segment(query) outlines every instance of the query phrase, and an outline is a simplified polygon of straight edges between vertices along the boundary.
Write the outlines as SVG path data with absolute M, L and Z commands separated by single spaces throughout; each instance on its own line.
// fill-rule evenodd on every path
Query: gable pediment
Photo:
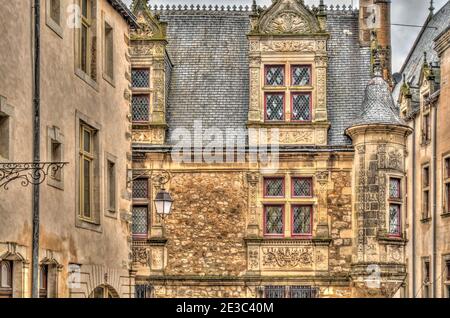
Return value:
M 275 0 L 271 7 L 270 7 L 260 15 L 254 31 L 261 34 L 274 35 L 296 35 L 316 33 L 321 31 L 318 20 L 314 14 L 306 8 L 302 1 L 298 0 Z
M 166 35 L 166 27 L 165 23 L 160 22 L 152 13 L 148 7 L 146 0 L 134 0 L 131 9 L 136 18 L 140 28 L 132 33 L 132 40 L 158 40 L 165 39 Z

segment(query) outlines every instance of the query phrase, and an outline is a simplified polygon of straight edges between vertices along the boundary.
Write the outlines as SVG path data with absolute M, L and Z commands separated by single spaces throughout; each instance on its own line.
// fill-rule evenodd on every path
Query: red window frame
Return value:
M 291 95 L 290 105 L 291 117 L 291 122 L 303 122 L 310 123 L 312 120 L 313 113 L 312 98 L 312 92 L 292 92 Z M 294 120 L 293 117 L 293 112 L 294 100 L 293 102 L 294 96 L 298 96 L 296 95 L 309 95 L 309 101 L 310 119 L 308 120 Z
M 264 177 L 263 180 L 263 197 L 266 198 L 285 198 L 286 194 L 285 184 L 285 177 L 283 176 L 273 176 L 269 177 Z M 281 196 L 273 196 L 267 195 L 266 189 L 266 185 L 268 180 L 273 180 L 275 179 L 281 179 L 282 181 L 282 192 L 283 192 Z
M 282 64 L 266 64 L 268 65 L 264 65 L 264 86 L 273 87 L 281 87 L 286 86 L 286 65 Z M 283 70 L 283 83 L 280 85 L 271 85 L 267 83 L 267 73 L 269 68 L 273 68 L 271 67 L 281 67 Z
M 264 95 L 264 115 L 265 121 L 270 122 L 283 122 L 285 121 L 286 103 L 286 96 L 285 92 L 265 92 Z M 268 119 L 267 112 L 267 95 L 279 95 L 283 97 L 283 110 L 282 119 L 280 120 L 272 120 Z
M 299 237 L 308 238 L 312 237 L 313 219 L 314 213 L 314 209 L 312 204 L 294 204 L 292 205 L 291 206 L 291 236 L 294 237 Z M 294 208 L 296 207 L 309 207 L 310 209 L 310 228 L 308 233 L 295 233 L 294 230 Z
M 144 207 L 145 207 L 147 211 L 146 220 L 146 232 L 148 233 L 134 233 L 133 230 L 132 225 L 131 228 L 132 239 L 137 241 L 146 240 L 148 236 L 150 222 L 149 221 L 150 214 L 151 212 L 148 205 L 146 204 L 136 204 L 132 206 L 132 214 L 133 212 L 133 208 Z
M 275 204 L 264 204 L 263 207 L 264 220 L 263 221 L 263 227 L 264 237 L 280 238 L 284 238 L 285 236 L 284 232 L 285 230 L 285 205 L 283 204 L 277 204 L 273 203 Z M 266 231 L 267 219 L 267 212 L 266 212 L 268 207 L 281 207 L 282 209 L 282 233 L 280 234 L 267 233 Z
M 291 180 L 291 197 L 294 198 L 312 198 L 314 195 L 314 187 L 313 178 L 311 177 L 292 177 Z M 294 181 L 297 180 L 310 180 L 311 182 L 311 188 L 310 195 L 308 196 L 299 196 L 295 195 L 294 186 Z
M 390 228 L 390 208 L 391 206 L 395 206 L 397 207 L 399 212 L 398 215 L 398 221 L 397 232 L 395 233 L 391 233 L 389 228 L 389 237 L 399 238 L 402 234 L 402 223 L 401 225 L 402 219 L 402 215 L 401 217 L 402 210 L 402 206 L 399 204 L 390 204 L 389 207 L 389 226 Z
M 401 179 L 399 178 L 393 177 L 389 179 L 389 198 L 395 200 L 400 200 L 402 197 L 402 192 Z M 390 184 L 392 181 L 396 181 L 398 184 L 398 196 L 396 197 L 392 197 L 391 194 L 390 188 Z
M 313 86 L 312 85 L 313 81 L 313 77 L 312 66 L 308 64 L 294 64 L 296 65 L 291 65 L 290 70 L 290 76 L 291 74 L 290 81 L 290 86 L 301 87 Z M 294 85 L 294 69 L 297 67 L 305 67 L 309 69 L 310 76 L 309 83 L 305 85 Z

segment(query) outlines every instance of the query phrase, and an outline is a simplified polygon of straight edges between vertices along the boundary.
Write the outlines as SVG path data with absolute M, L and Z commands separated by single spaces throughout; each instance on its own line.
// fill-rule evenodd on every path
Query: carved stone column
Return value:
M 260 108 L 260 81 L 261 73 L 260 75 L 261 63 L 260 46 L 260 42 L 256 40 L 250 40 L 250 48 L 249 46 L 250 56 L 249 71 L 250 77 L 250 96 L 249 113 L 248 118 L 249 122 L 259 122 L 263 121 L 263 115 Z
M 318 217 L 318 223 L 316 231 L 316 237 L 321 238 L 329 238 L 328 213 L 328 197 L 329 171 L 320 171 L 316 173 L 316 179 L 318 186 L 317 192 L 318 200 L 318 205 L 317 209 Z
M 326 55 L 326 51 L 319 51 L 315 58 L 316 76 L 316 99 L 317 99 L 315 107 L 315 121 L 327 121 L 327 83 L 327 67 L 328 59 Z M 322 45 L 326 47 L 326 41 L 318 41 L 318 49 L 320 50 Z
M 257 214 L 257 205 L 258 203 L 257 198 L 259 178 L 259 172 L 250 172 L 247 174 L 248 190 L 248 216 L 247 233 L 247 237 L 259 237 L 259 224 Z

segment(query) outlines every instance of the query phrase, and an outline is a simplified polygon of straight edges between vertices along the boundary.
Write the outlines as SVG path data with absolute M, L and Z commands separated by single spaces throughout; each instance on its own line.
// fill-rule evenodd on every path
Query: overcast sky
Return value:
M 430 0 L 392 0 L 392 15 L 391 19 L 393 24 L 407 24 L 422 25 L 429 13 L 428 9 Z M 420 29 L 420 28 L 398 26 L 392 25 L 392 32 L 393 62 L 393 71 L 395 72 L 400 69 Z M 252 0 L 222 0 L 218 1 L 208 0 L 150 0 L 151 5 L 167 5 L 190 4 L 235 5 L 251 5 Z M 358 6 L 359 0 L 324 0 L 325 4 L 329 5 L 344 4 Z M 434 0 L 434 6 L 437 12 L 448 0 Z M 270 5 L 271 0 L 257 0 L 258 5 Z M 305 0 L 305 3 L 310 5 L 319 3 L 319 0 Z M 124 0 L 125 3 L 130 4 L 132 0 Z

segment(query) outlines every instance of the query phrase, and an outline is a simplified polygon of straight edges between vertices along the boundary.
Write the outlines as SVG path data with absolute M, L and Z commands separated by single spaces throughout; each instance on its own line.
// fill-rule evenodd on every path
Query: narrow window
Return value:
M 424 220 L 428 219 L 430 216 L 430 170 L 428 166 L 423 168 L 422 179 L 424 180 L 422 181 L 423 187 L 423 197 L 422 195 L 423 210 L 422 215 Z
M 450 213 L 450 157 L 444 159 L 444 213 Z
M 283 237 L 284 225 L 283 219 L 284 217 L 284 205 L 264 205 L 264 215 L 265 225 L 264 227 L 266 236 L 276 236 Z
M 42 298 L 48 298 L 48 282 L 49 266 L 47 265 L 42 265 L 40 266 L 39 277 L 39 297 Z
M 114 50 L 113 45 L 114 47 L 113 29 L 106 21 L 104 24 L 104 47 L 105 71 L 106 75 L 111 79 L 114 79 Z
M 427 260 L 425 260 L 423 264 L 423 298 L 429 298 L 430 296 L 429 290 L 430 288 L 430 262 Z
M 285 81 L 285 77 L 284 73 L 286 68 L 282 65 L 272 65 L 270 66 L 266 66 L 265 69 L 265 85 L 272 86 L 283 86 Z
M 392 236 L 397 237 L 401 236 L 401 206 L 398 204 L 390 204 L 389 209 L 389 235 Z
M 13 270 L 13 262 L 9 261 L 1 261 L 0 264 L 0 298 L 12 298 L 13 284 L 12 276 Z
M 428 113 L 423 115 L 423 136 L 424 142 L 429 142 L 431 139 L 431 123 L 430 114 Z
M 58 25 L 60 26 L 61 24 L 61 11 L 60 0 L 50 0 L 50 16 L 53 21 Z
M 133 199 L 147 199 L 148 197 L 148 179 L 144 178 L 138 178 L 133 181 L 132 193 Z
M 295 178 L 292 178 L 292 197 L 297 198 L 309 198 L 313 196 L 313 187 L 312 178 L 297 177 L 293 177 Z
M 108 209 L 111 213 L 116 211 L 116 174 L 115 163 L 111 161 L 107 160 L 107 190 L 108 198 L 107 196 L 108 205 Z
M 93 184 L 94 160 L 94 135 L 95 131 L 90 127 L 84 124 L 81 124 L 80 129 L 80 198 L 80 215 L 82 219 L 93 220 L 93 196 L 94 188 Z
M 148 122 L 149 120 L 149 96 L 147 95 L 133 95 L 132 98 L 132 120 L 135 122 Z
M 267 177 L 265 178 L 264 179 L 264 197 L 269 198 L 271 197 L 280 198 L 284 197 L 285 189 L 284 182 L 284 178 L 280 177 Z
M 285 96 L 284 93 L 266 93 L 265 96 L 265 117 L 267 121 L 280 121 L 284 120 L 284 109 L 285 99 L 284 101 Z
M 132 87 L 135 88 L 149 88 L 150 86 L 150 73 L 149 69 L 134 68 L 133 70 L 132 68 Z
M 445 264 L 446 266 L 446 280 L 450 282 L 450 260 L 446 260 Z
M 267 298 L 285 298 L 285 286 L 265 286 L 264 289 L 264 297 Z
M 312 236 L 312 221 L 313 207 L 310 205 L 294 205 L 291 212 L 292 214 L 292 236 Z
M 132 215 L 132 233 L 134 238 L 139 239 L 143 239 L 147 238 L 148 228 L 148 206 L 133 206 Z
M 139 284 L 135 285 L 135 298 L 151 298 L 151 286 L 146 284 Z
M 78 31 L 78 67 L 81 71 L 89 76 L 92 80 L 96 81 L 96 35 L 95 37 L 96 29 L 95 23 L 96 17 L 95 7 L 92 0 L 80 0 L 81 14 L 81 19 L 80 28 Z
M 9 153 L 11 139 L 10 141 L 10 117 L 0 111 L 0 158 L 9 159 L 10 154 Z
M 61 143 L 57 141 L 52 139 L 51 142 L 51 150 L 50 148 L 51 156 L 51 162 L 62 162 L 62 145 Z M 61 181 L 62 179 L 62 169 L 59 169 L 55 171 L 53 169 L 51 172 L 51 178 L 55 179 L 57 181 Z
M 401 199 L 401 180 L 397 178 L 391 178 L 390 180 L 389 189 L 389 193 L 390 199 Z
M 291 107 L 292 105 L 291 116 L 291 121 L 311 121 L 312 117 L 311 94 L 309 93 L 293 93 L 292 96 Z
M 292 81 L 291 85 L 294 86 L 306 86 L 311 85 L 311 67 L 309 66 L 292 66 Z

